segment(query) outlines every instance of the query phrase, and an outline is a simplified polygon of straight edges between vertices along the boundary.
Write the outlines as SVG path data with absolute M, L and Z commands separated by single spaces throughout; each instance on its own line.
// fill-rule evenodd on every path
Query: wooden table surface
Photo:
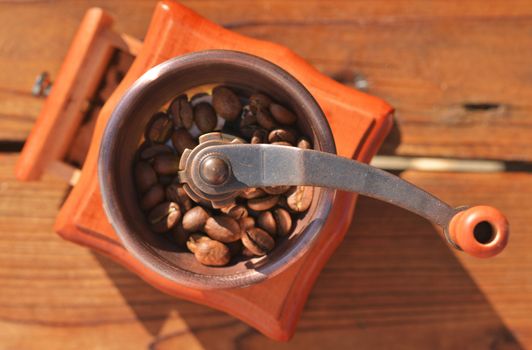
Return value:
M 498 207 L 506 213 L 513 227 L 509 247 L 493 260 L 477 260 L 449 250 L 430 223 L 406 211 L 362 197 L 346 239 L 320 275 L 303 313 L 295 336 L 291 342 L 276 344 L 239 321 L 220 312 L 166 296 L 106 258 L 61 239 L 51 230 L 55 217 L 68 188 L 64 182 L 49 176 L 36 183 L 18 183 L 13 176 L 14 163 L 44 101 L 30 94 L 35 76 L 42 71 L 57 72 L 73 35 L 85 11 L 92 6 L 101 6 L 115 15 L 117 29 L 142 39 L 149 22 L 154 1 L 0 1 L 0 349 L 196 349 L 265 349 L 274 346 L 279 349 L 346 349 L 483 349 L 532 348 L 532 184 L 531 166 L 532 154 L 532 64 L 532 2 L 490 1 L 449 1 L 445 2 L 377 1 L 187 1 L 183 2 L 207 18 L 246 35 L 277 42 L 293 49 L 325 73 L 349 85 L 357 86 L 388 101 L 397 108 L 396 125 L 381 151 L 387 155 L 501 160 L 509 171 L 496 173 L 468 173 L 404 171 L 399 175 L 455 205 L 484 203 Z

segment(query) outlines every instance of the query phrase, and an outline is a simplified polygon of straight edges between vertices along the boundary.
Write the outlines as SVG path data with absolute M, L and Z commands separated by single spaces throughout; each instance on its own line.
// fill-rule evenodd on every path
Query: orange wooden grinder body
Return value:
M 148 69 L 170 58 L 191 52 L 209 49 L 230 49 L 254 54 L 277 64 L 296 77 L 314 96 L 323 110 L 331 127 L 339 155 L 350 157 L 367 163 L 377 151 L 392 125 L 392 108 L 381 100 L 342 85 L 323 75 L 301 58 L 282 46 L 249 38 L 224 29 L 175 2 L 164 1 L 157 4 L 154 15 L 142 47 L 138 50 L 136 59 L 125 77 L 106 103 L 99 114 L 89 151 L 79 179 L 60 211 L 55 226 L 56 231 L 66 239 L 94 249 L 108 256 L 126 267 L 155 287 L 171 295 L 220 309 L 242 320 L 271 338 L 278 340 L 287 340 L 293 335 L 297 321 L 310 291 L 319 273 L 328 259 L 343 239 L 352 218 L 356 198 L 355 194 L 340 192 L 335 200 L 332 212 L 316 243 L 309 253 L 283 273 L 266 281 L 246 288 L 214 291 L 202 291 L 178 285 L 154 273 L 141 264 L 124 249 L 103 211 L 97 176 L 97 163 L 99 147 L 104 128 L 115 106 L 128 87 Z M 17 167 L 18 177 L 24 179 L 33 179 L 44 168 L 41 156 L 45 136 L 61 138 L 64 134 L 48 135 L 42 130 L 61 121 L 46 119 L 54 107 L 54 101 L 61 92 L 52 89 L 52 93 L 45 105 Z M 102 10 L 92 9 L 87 14 L 78 33 L 79 38 L 87 27 L 97 31 L 101 28 L 108 27 L 112 21 Z M 76 58 L 69 52 L 57 79 L 67 75 Z

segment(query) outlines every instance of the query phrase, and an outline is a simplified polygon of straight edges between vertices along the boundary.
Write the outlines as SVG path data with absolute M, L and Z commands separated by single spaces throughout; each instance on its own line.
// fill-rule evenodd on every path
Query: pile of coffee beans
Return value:
M 238 196 L 234 205 L 215 210 L 209 203 L 196 203 L 188 196 L 180 183 L 177 175 L 180 157 L 185 149 L 192 149 L 198 145 L 198 137 L 203 134 L 218 131 L 239 137 L 253 144 L 266 143 L 311 149 L 312 145 L 297 127 L 297 115 L 265 94 L 255 93 L 250 96 L 238 92 L 226 86 L 216 86 L 210 94 L 196 94 L 189 100 L 186 94 L 178 96 L 169 105 L 166 111 L 156 112 L 146 127 L 143 144 L 138 149 L 133 170 L 140 208 L 145 212 L 147 223 L 155 233 L 166 235 L 184 249 L 190 251 L 201 264 L 212 266 L 222 266 L 245 259 L 266 255 L 274 249 L 277 243 L 291 234 L 297 220 L 309 209 L 313 196 L 313 187 L 303 186 L 283 186 L 248 189 Z

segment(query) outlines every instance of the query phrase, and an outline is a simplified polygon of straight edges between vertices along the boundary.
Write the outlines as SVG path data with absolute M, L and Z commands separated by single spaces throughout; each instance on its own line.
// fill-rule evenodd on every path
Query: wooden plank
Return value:
M 304 5 L 298 2 L 266 1 L 243 2 L 234 1 L 183 1 L 189 6 L 208 18 L 243 34 L 280 43 L 294 50 L 324 72 L 348 84 L 367 84 L 369 92 L 384 98 L 397 108 L 397 127 L 383 148 L 383 153 L 392 154 L 504 159 L 530 161 L 532 157 L 530 106 L 526 101 L 532 90 L 532 85 L 527 77 L 532 73 L 528 60 L 532 55 L 532 42 L 527 33 L 531 30 L 532 3 L 520 1 L 492 1 L 488 7 L 483 1 L 414 2 L 406 1 L 306 1 Z M 153 1 L 87 1 L 70 2 L 66 7 L 60 2 L 0 3 L 0 23 L 11 29 L 0 33 L 0 67 L 7 67 L 0 76 L 0 140 L 23 141 L 29 130 L 41 104 L 40 100 L 25 95 L 31 88 L 34 77 L 44 69 L 56 73 L 84 11 L 91 6 L 102 6 L 117 18 L 117 30 L 142 38 L 147 27 L 154 5 Z
M 0 331 L 0 348 L 44 349 L 94 348 L 117 349 L 147 347 L 162 349 L 171 348 L 264 349 L 273 347 L 316 349 L 325 348 L 425 348 L 446 349 L 469 348 L 515 348 L 532 345 L 532 297 L 528 291 L 532 288 L 532 257 L 529 253 L 532 231 L 528 222 L 532 203 L 532 175 L 523 173 L 485 174 L 453 174 L 406 172 L 403 177 L 440 196 L 454 205 L 484 203 L 500 207 L 508 216 L 512 225 L 511 241 L 506 251 L 493 260 L 476 260 L 459 253 L 454 254 L 438 236 L 435 228 L 419 217 L 378 201 L 361 198 L 350 232 L 319 278 L 303 314 L 295 337 L 289 344 L 276 344 L 235 319 L 208 308 L 171 298 L 153 289 L 129 272 L 105 258 L 61 239 L 51 231 L 57 210 L 67 189 L 64 183 L 47 175 L 40 183 L 20 183 L 14 180 L 13 169 L 17 155 L 0 155 Z

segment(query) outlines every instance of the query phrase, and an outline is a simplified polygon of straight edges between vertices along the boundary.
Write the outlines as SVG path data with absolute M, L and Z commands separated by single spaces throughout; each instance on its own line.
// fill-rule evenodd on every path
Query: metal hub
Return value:
M 208 153 L 204 155 L 199 154 L 208 147 L 218 145 L 222 145 L 238 143 L 245 143 L 245 141 L 235 136 L 229 135 L 218 132 L 214 132 L 200 136 L 198 146 L 191 150 L 187 148 L 182 154 L 179 167 L 179 173 L 180 181 L 188 195 L 195 201 L 199 203 L 210 203 L 214 208 L 218 208 L 233 204 L 240 191 L 236 191 L 227 193 L 206 193 L 200 187 L 213 187 L 225 185 L 232 176 L 230 163 L 223 155 Z
M 221 185 L 225 183 L 228 179 L 230 175 L 230 168 L 227 162 L 223 159 L 215 155 L 210 156 L 206 157 L 201 161 L 199 172 L 200 170 L 200 175 L 203 180 L 212 185 Z

